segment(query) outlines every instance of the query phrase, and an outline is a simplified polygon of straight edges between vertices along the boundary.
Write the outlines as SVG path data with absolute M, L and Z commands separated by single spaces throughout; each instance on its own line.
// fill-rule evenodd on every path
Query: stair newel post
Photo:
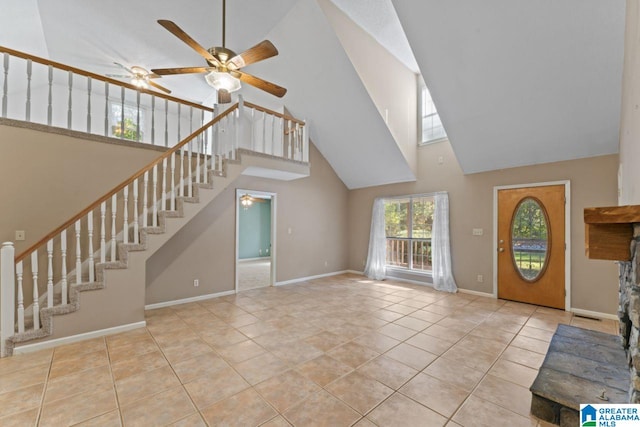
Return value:
M 94 267 L 95 265 L 93 245 L 93 232 L 94 228 L 93 219 L 93 211 L 90 211 L 87 216 L 87 221 L 88 243 L 88 258 L 89 266 L 88 264 L 89 272 L 89 282 L 95 282 L 95 271 Z
M 75 224 L 75 234 L 76 246 L 75 250 L 76 258 L 76 284 L 79 285 L 82 280 L 82 271 L 81 248 L 81 240 L 80 242 L 81 227 L 80 220 L 77 220 Z
M 7 118 L 8 96 L 8 82 L 9 60 L 10 57 L 8 53 L 4 53 L 3 63 L 4 75 L 3 86 L 2 109 L 2 117 Z
M 102 202 L 100 209 L 100 223 L 101 221 L 100 230 L 100 262 L 105 264 L 106 260 L 106 228 L 105 224 L 106 214 L 106 202 Z
M 34 250 L 31 254 L 31 266 L 33 282 L 33 316 L 34 330 L 40 329 L 40 325 L 39 312 L 40 311 L 39 304 L 38 274 L 38 251 Z
M 145 171 L 143 178 L 143 203 L 142 201 L 143 207 L 143 223 L 142 225 L 145 229 L 148 225 L 148 171 Z
M 192 181 L 192 146 L 193 140 L 190 140 L 187 145 L 187 191 L 188 197 L 192 197 L 193 196 Z
M 111 201 L 111 215 L 112 219 L 111 224 L 111 238 L 110 259 L 111 263 L 116 261 L 116 227 L 117 205 L 117 194 L 113 194 Z
M 133 210 L 134 208 L 133 215 L 133 233 L 134 243 L 137 244 L 139 243 L 139 226 L 138 219 L 139 215 L 138 192 L 138 179 L 136 178 L 133 183 Z
M 129 217 L 128 209 L 129 187 L 128 185 L 123 188 L 123 243 L 129 243 L 129 230 L 128 215 Z
M 67 286 L 68 288 L 67 279 L 67 264 L 66 266 L 67 258 L 67 231 L 66 229 L 61 232 L 60 238 L 61 250 L 61 295 L 62 299 L 61 304 L 66 306 L 67 302 Z
M 162 180 L 161 201 L 161 209 L 159 210 L 163 211 L 167 209 L 166 200 L 166 196 L 167 174 L 167 158 L 164 158 L 162 164 Z
M 16 277 L 15 250 L 12 242 L 3 242 L 0 251 L 0 301 L 2 305 L 0 312 L 0 357 L 7 356 L 6 351 L 6 340 L 13 335 L 15 328 L 15 323 L 14 319 L 15 313 L 15 295 Z M 21 285 L 21 277 L 19 276 L 18 286 Z
M 17 286 L 18 294 L 17 298 L 18 306 L 17 312 L 18 324 L 18 333 L 25 333 L 25 325 L 24 302 L 23 279 L 23 262 L 21 261 L 15 264 L 15 268 L 17 279 Z
M 171 211 L 175 211 L 175 165 L 176 154 L 172 152 L 171 156 L 170 175 L 170 209 Z
M 53 68 L 50 64 L 48 67 L 48 95 L 47 118 L 47 125 L 50 126 L 52 125 L 53 95 L 52 96 L 53 80 Z
M 157 192 L 158 170 L 157 163 L 153 165 L 152 186 L 152 226 L 155 227 L 158 225 L 158 219 L 157 215 L 158 211 L 157 200 Z
M 26 101 L 26 108 L 25 121 L 29 122 L 31 113 L 31 90 L 32 68 L 32 60 L 28 59 L 27 62 L 27 68 L 26 70 L 27 74 L 27 78 Z
M 47 243 L 47 307 L 52 309 L 53 305 L 53 299 L 54 301 L 53 294 L 54 291 L 53 286 L 53 240 L 49 240 Z

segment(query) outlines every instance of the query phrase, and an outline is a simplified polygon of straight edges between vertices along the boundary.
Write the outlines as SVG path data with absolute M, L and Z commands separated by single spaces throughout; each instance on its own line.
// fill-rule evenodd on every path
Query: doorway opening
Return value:
M 276 259 L 275 253 L 276 243 L 276 193 L 244 189 L 236 189 L 236 223 L 235 288 L 236 292 L 241 291 L 271 286 L 275 283 Z
M 570 181 L 540 183 L 494 187 L 494 297 L 561 309 L 569 311 L 571 298 L 570 291 Z

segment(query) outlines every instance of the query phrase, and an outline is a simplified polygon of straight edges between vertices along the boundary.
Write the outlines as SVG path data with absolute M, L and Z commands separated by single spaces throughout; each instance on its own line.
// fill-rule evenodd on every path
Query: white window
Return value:
M 422 84 L 420 86 L 420 124 L 421 136 L 420 143 L 425 144 L 441 140 L 447 138 L 446 133 L 433 101 L 426 85 Z
M 143 141 L 143 129 L 145 129 L 145 111 L 141 108 L 139 109 L 135 106 L 124 104 L 124 110 L 122 109 L 123 104 L 116 102 L 110 102 L 110 136 L 133 141 Z
M 434 205 L 433 197 L 417 196 L 410 196 L 405 198 L 389 199 L 385 200 L 385 226 L 387 246 L 386 251 L 386 263 L 387 267 L 407 269 L 417 271 L 428 272 L 432 271 L 431 234 L 433 221 Z

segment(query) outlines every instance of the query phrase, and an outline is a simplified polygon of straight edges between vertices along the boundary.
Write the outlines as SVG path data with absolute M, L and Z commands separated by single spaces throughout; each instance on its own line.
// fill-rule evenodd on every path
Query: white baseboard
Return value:
M 283 281 L 275 283 L 275 286 L 280 286 L 299 283 L 302 282 L 315 279 L 327 277 L 343 274 L 351 272 L 350 270 L 343 270 L 341 271 L 331 272 L 318 275 L 311 276 Z
M 573 309 L 569 310 L 575 314 L 600 319 L 616 320 L 620 320 L 616 314 L 611 314 L 598 312 L 587 310 L 575 308 L 571 308 Z
M 143 321 L 134 323 L 108 328 L 89 332 L 42 342 L 15 347 L 12 354 L 20 354 L 32 352 L 62 345 L 69 344 L 93 338 L 125 332 L 136 329 L 141 328 L 146 326 L 146 321 Z
M 352 274 L 360 275 L 365 276 L 364 271 L 351 270 L 347 270 L 344 272 Z
M 458 292 L 478 296 L 485 297 L 493 299 L 497 299 L 496 298 L 493 294 L 493 293 L 484 292 L 471 290 L 460 288 L 458 288 Z
M 193 302 L 211 299 L 225 296 L 234 294 L 237 292 L 234 290 L 230 290 L 216 293 L 193 297 L 170 301 L 158 303 L 153 304 L 145 305 L 145 310 L 150 310 L 162 308 L 177 305 Z

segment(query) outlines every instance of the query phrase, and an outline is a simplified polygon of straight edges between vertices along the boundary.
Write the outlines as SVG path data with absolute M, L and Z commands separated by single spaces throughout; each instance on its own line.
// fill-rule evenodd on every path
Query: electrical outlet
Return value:
M 193 281 L 193 285 L 194 287 L 198 287 L 199 285 L 199 279 L 194 279 Z
M 24 241 L 26 237 L 26 234 L 24 230 L 19 230 L 15 231 L 15 240 L 18 241 Z
M 472 235 L 477 236 L 482 236 L 483 234 L 483 229 L 481 228 L 473 228 L 472 231 Z
M 479 274 L 478 276 L 477 274 L 477 282 L 482 283 L 483 283 L 484 279 L 483 280 L 483 275 Z

